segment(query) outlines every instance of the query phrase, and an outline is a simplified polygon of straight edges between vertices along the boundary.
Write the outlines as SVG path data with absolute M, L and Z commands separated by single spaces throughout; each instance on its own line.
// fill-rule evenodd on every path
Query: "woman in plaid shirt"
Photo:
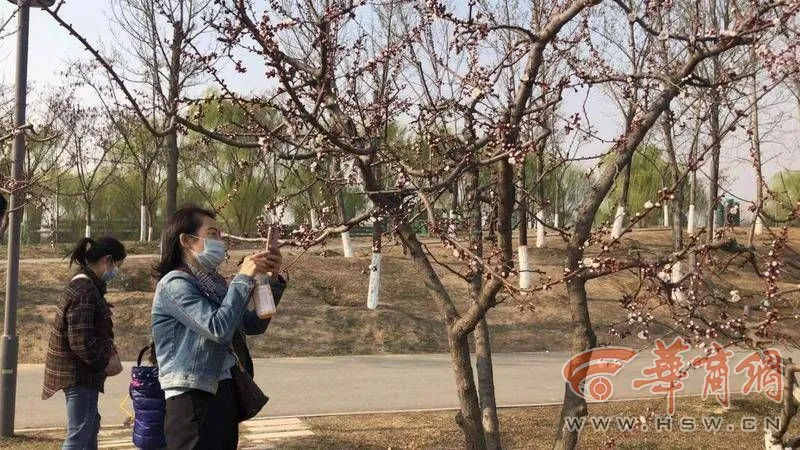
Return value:
M 67 435 L 62 449 L 96 449 L 100 422 L 97 405 L 99 393 L 103 391 L 106 377 L 118 374 L 123 370 L 114 344 L 110 305 L 105 301 L 106 284 L 118 274 L 119 268 L 126 256 L 125 248 L 116 238 L 104 237 L 95 241 L 89 238 L 82 239 L 70 254 L 70 266 L 77 262 L 79 269 L 68 285 L 58 307 L 51 329 L 46 360 L 42 399 L 47 399 L 60 389 L 65 392 L 67 411 Z

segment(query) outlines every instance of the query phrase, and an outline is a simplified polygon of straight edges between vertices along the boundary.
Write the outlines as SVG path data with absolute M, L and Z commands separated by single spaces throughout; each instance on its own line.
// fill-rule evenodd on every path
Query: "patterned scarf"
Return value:
M 201 291 L 206 296 L 210 298 L 219 304 L 221 304 L 227 293 L 227 282 L 223 276 L 218 271 L 206 272 L 199 271 L 189 265 L 189 268 L 197 280 Z

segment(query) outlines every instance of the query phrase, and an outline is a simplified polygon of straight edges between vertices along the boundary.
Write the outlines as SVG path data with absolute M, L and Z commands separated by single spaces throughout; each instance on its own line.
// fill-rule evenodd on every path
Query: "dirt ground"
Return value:
M 641 430 L 622 432 L 616 427 L 601 432 L 587 423 L 582 432 L 579 448 L 590 449 L 604 448 L 649 450 L 664 449 L 702 449 L 763 448 L 763 418 L 768 417 L 780 417 L 779 405 L 757 397 L 735 399 L 730 409 L 724 412 L 714 401 L 703 401 L 697 398 L 677 399 L 677 413 L 673 418 L 675 425 L 685 418 L 692 418 L 698 425 L 694 432 L 681 432 L 677 425 L 670 431 Z M 279 444 L 277 448 L 295 450 L 312 448 L 328 450 L 339 449 L 458 449 L 463 448 L 463 438 L 454 421 L 454 412 L 328 417 L 307 419 L 316 435 Z M 560 410 L 559 406 L 503 409 L 499 411 L 502 443 L 506 449 L 551 449 Z M 590 415 L 601 417 L 637 418 L 646 413 L 647 409 L 657 410 L 664 403 L 660 399 L 643 402 L 626 402 L 589 405 Z M 707 432 L 703 424 L 703 417 L 721 417 L 725 428 L 734 424 L 733 432 Z M 744 417 L 758 418 L 757 431 L 742 431 L 740 425 Z M 796 436 L 800 431 L 800 425 L 794 422 L 787 435 Z M 651 428 L 655 421 L 649 420 Z
M 764 419 L 779 417 L 780 409 L 778 405 L 759 396 L 734 398 L 729 409 L 723 409 L 713 400 L 705 401 L 695 398 L 677 398 L 677 409 L 671 430 L 664 426 L 656 432 L 654 417 L 646 421 L 649 428 L 645 431 L 638 427 L 633 431 L 620 431 L 618 419 L 631 423 L 651 410 L 657 412 L 664 406 L 664 399 L 632 402 L 620 402 L 589 405 L 590 415 L 596 418 L 609 417 L 612 425 L 609 429 L 601 431 L 589 422 L 584 426 L 579 447 L 589 449 L 605 448 L 649 450 L 666 449 L 706 449 L 763 448 Z M 276 448 L 289 450 L 382 449 L 434 449 L 443 450 L 463 448 L 463 438 L 454 421 L 454 411 L 303 418 L 314 432 L 313 436 L 282 440 L 274 443 Z M 551 449 L 560 408 L 556 406 L 537 407 L 501 409 L 499 413 L 503 447 L 509 449 Z M 0 441 L 0 448 L 42 450 L 60 448 L 61 434 L 55 432 L 21 436 Z M 694 431 L 679 430 L 678 424 L 691 419 L 696 425 Z M 796 421 L 790 427 L 788 436 L 798 436 L 800 427 Z M 716 420 L 723 431 L 715 432 L 705 428 Z M 741 427 L 751 418 L 756 421 L 755 430 Z M 246 446 L 248 442 L 243 438 L 239 445 Z
M 326 252 L 315 249 L 301 255 L 300 250 L 284 250 L 285 265 L 297 261 L 289 269 L 289 287 L 267 334 L 248 340 L 253 356 L 262 357 L 447 352 L 447 344 L 438 308 L 401 248 L 386 243 L 379 309 L 370 312 L 366 307 L 370 260 L 369 247 L 357 248 L 355 258 L 342 258 L 333 244 Z M 569 307 L 564 286 L 560 284 L 549 291 L 538 293 L 531 298 L 532 310 L 523 307 L 510 298 L 490 311 L 488 318 L 494 352 L 549 351 L 566 350 L 571 329 Z M 51 320 L 60 295 L 70 273 L 65 264 L 22 264 L 18 334 L 21 340 L 20 361 L 27 363 L 43 362 Z M 111 284 L 107 298 L 114 306 L 115 334 L 124 359 L 133 360 L 140 348 L 149 342 L 153 283 L 149 277 L 150 260 L 128 260 L 122 267 L 122 276 Z M 619 344 L 642 343 L 632 336 L 622 341 L 609 335 L 610 325 L 627 317 L 627 312 L 620 307 L 622 293 L 630 290 L 637 280 L 634 272 L 623 272 L 588 283 L 592 319 L 600 343 Z M 546 274 L 534 276 L 537 283 L 549 276 L 556 279 L 563 272 L 564 244 L 558 237 L 548 237 L 548 248 L 529 248 L 531 264 Z M 745 294 L 762 292 L 764 284 L 750 267 L 733 264 L 723 276 L 712 277 L 724 293 L 734 287 Z M 617 253 L 640 251 L 655 253 L 667 250 L 670 240 L 667 230 L 642 230 L 634 232 Z M 468 300 L 465 282 L 438 265 L 437 270 L 461 311 L 467 307 Z M 442 248 L 432 245 L 437 260 L 463 272 L 465 266 Z M 784 281 L 797 284 L 800 280 L 793 273 L 786 273 Z M 235 272 L 236 266 L 230 262 L 222 267 L 227 274 Z M 766 253 L 767 236 L 759 242 L 758 251 Z M 132 247 L 131 254 L 146 253 L 148 248 Z M 0 283 L 5 281 L 5 267 L 0 267 Z M 53 257 L 42 250 L 40 257 Z M 23 253 L 35 254 L 31 248 Z

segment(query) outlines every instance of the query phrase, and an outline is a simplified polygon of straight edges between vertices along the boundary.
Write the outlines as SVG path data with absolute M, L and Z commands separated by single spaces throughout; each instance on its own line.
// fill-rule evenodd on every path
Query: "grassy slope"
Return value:
M 437 308 L 407 259 L 397 247 L 387 250 L 381 292 L 381 305 L 375 312 L 365 309 L 369 261 L 368 249 L 358 249 L 356 258 L 350 259 L 310 252 L 302 256 L 290 270 L 289 287 L 266 336 L 250 338 L 249 343 L 256 357 L 297 356 L 321 356 L 354 354 L 446 352 L 446 341 Z M 562 350 L 567 348 L 570 313 L 563 286 L 558 286 L 551 291 L 537 294 L 532 301 L 534 311 L 523 309 L 511 299 L 492 310 L 488 316 L 493 336 L 492 347 L 497 352 Z M 24 264 L 21 269 L 21 308 L 19 312 L 20 362 L 42 362 L 54 306 L 70 273 L 64 264 Z M 107 297 L 114 306 L 115 333 L 124 359 L 134 359 L 139 348 L 148 343 L 152 286 L 148 276 L 148 261 L 129 259 L 122 268 L 124 278 L 114 282 Z M 593 324 L 597 330 L 600 342 L 621 343 L 607 335 L 609 324 L 627 315 L 619 306 L 620 292 L 635 280 L 632 274 L 624 273 L 588 283 Z M 551 238 L 552 248 L 530 250 L 532 263 L 555 279 L 563 269 L 563 245 Z M 731 282 L 744 292 L 758 292 L 764 285 L 746 268 L 733 267 L 720 283 L 723 291 Z M 634 234 L 635 246 L 661 250 L 669 240 L 666 231 L 647 231 Z M 440 273 L 461 310 L 466 307 L 466 291 L 464 282 L 440 267 Z M 451 256 L 436 249 L 439 260 L 456 263 Z M 297 251 L 287 251 L 284 256 L 287 264 L 295 259 Z M 223 268 L 228 274 L 236 270 L 231 263 Z M 630 339 L 625 342 L 640 345 L 642 341 Z M 38 256 L 53 257 L 43 250 Z M 5 279 L 3 267 L 0 271 L 0 281 Z

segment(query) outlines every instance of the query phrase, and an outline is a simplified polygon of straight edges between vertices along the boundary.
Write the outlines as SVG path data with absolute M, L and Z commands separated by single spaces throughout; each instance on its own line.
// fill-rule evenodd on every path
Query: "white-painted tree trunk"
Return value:
M 456 215 L 455 211 L 451 209 L 449 212 L 449 218 L 451 222 L 448 226 L 448 234 L 454 237 L 456 234 L 456 225 L 455 223 Z
M 556 212 L 554 215 L 554 226 L 556 229 L 560 228 L 560 218 L 559 213 Z
M 671 270 L 671 282 L 675 284 L 679 282 L 683 278 L 682 264 L 679 260 L 672 265 Z M 683 291 L 677 288 L 673 288 L 672 294 L 673 300 L 682 305 L 686 303 L 685 295 Z
M 85 230 L 85 236 L 86 238 L 90 238 L 91 236 L 91 227 L 90 225 L 86 225 Z
M 687 222 L 687 230 L 688 234 L 693 235 L 695 232 L 695 204 L 690 204 L 689 207 Z
M 662 206 L 663 206 L 663 225 L 665 228 L 669 228 L 670 226 L 669 216 L 670 212 L 669 204 L 665 201 Z
M 382 253 L 372 253 L 372 260 L 369 282 L 367 306 L 371 310 L 377 309 L 379 302 L 379 296 L 381 272 Z
M 544 210 L 539 210 L 537 213 L 537 219 L 536 240 L 536 244 L 537 248 L 541 248 L 545 247 L 545 226 L 543 225 L 545 216 Z
M 344 257 L 348 258 L 352 258 L 354 255 L 349 231 L 341 233 L 342 244 Z
M 152 242 L 153 238 L 152 236 L 153 234 L 153 228 L 154 227 L 150 226 L 148 228 L 148 234 L 147 238 L 148 242 Z
M 618 206 L 615 216 L 613 224 L 611 238 L 616 239 L 620 237 L 622 233 L 624 223 L 624 219 L 626 215 L 625 207 L 621 206 Z
M 526 290 L 531 288 L 531 279 L 529 269 L 529 263 L 528 259 L 527 246 L 518 246 L 519 271 L 520 289 Z
M 311 224 L 312 229 L 316 230 L 319 229 L 319 223 L 317 211 L 313 208 L 309 210 L 310 214 L 310 218 Z
M 145 205 L 140 205 L 140 236 L 139 238 L 140 242 L 145 242 L 146 238 L 147 226 L 147 209 Z
M 755 224 L 754 231 L 755 235 L 759 235 L 759 236 L 763 234 L 763 222 L 760 216 L 757 216 L 755 220 Z

